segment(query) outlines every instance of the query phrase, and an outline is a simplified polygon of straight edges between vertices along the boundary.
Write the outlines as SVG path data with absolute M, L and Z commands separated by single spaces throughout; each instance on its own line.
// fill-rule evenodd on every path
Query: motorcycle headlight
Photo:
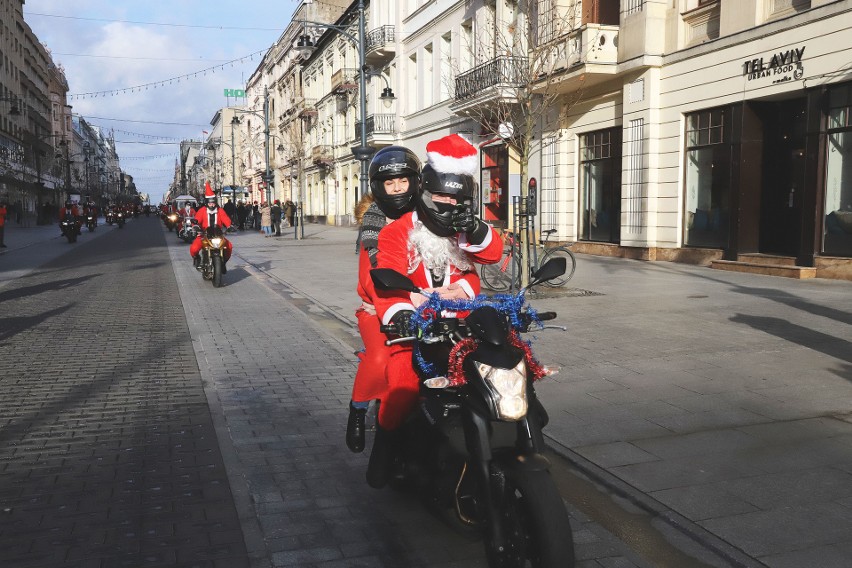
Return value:
M 481 377 L 491 387 L 494 394 L 498 418 L 502 420 L 518 420 L 526 415 L 528 407 L 526 385 L 527 381 L 525 361 L 523 359 L 512 369 L 495 367 L 475 361 L 476 368 Z
M 222 244 L 223 239 L 219 237 L 215 237 L 211 239 L 210 240 L 211 244 L 216 248 L 220 248 Z

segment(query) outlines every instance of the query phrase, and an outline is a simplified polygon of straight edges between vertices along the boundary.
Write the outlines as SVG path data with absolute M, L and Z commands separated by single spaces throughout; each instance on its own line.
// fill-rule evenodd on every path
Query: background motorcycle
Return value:
M 218 227 L 209 227 L 202 236 L 202 248 L 199 253 L 200 261 L 197 267 L 201 272 L 204 280 L 210 280 L 214 287 L 222 287 L 222 277 L 224 273 L 224 252 L 226 240 L 223 235 L 222 230 Z
M 198 228 L 198 222 L 193 218 L 188 216 L 183 218 L 179 231 L 177 232 L 177 236 L 185 242 L 190 243 L 195 239 Z
M 557 317 L 555 313 L 537 315 L 524 301 L 525 289 L 516 295 L 480 296 L 474 301 L 442 300 L 434 293 L 416 312 L 414 329 L 400 330 L 391 325 L 381 329 L 391 335 L 407 335 L 387 343 L 412 343 L 414 367 L 421 379 L 419 408 L 394 435 L 390 484 L 417 490 L 429 508 L 457 526 L 482 535 L 490 568 L 564 568 L 574 566 L 573 538 L 567 511 L 550 473 L 548 460 L 543 456 L 544 444 L 542 430 L 549 418 L 536 396 L 533 381 L 551 373 L 537 362 L 519 333 L 541 325 L 541 321 Z M 389 269 L 375 269 L 370 272 L 377 289 L 423 293 L 406 277 Z M 567 267 L 564 258 L 550 260 L 532 275 L 530 287 L 562 275 Z M 440 315 L 470 312 L 466 317 Z
M 122 211 L 117 211 L 114 216 L 116 224 L 117 224 L 119 228 L 123 228 L 123 227 L 125 223 L 125 213 Z
M 164 222 L 166 226 L 169 231 L 177 230 L 179 218 L 178 214 L 174 212 L 168 213 L 163 217 Z
M 60 222 L 61 229 L 63 236 L 67 237 L 68 243 L 75 243 L 77 239 L 78 229 L 77 220 L 67 217 Z
M 91 213 L 87 215 L 86 220 L 86 225 L 88 229 L 90 232 L 94 231 L 97 225 L 97 219 L 95 215 Z

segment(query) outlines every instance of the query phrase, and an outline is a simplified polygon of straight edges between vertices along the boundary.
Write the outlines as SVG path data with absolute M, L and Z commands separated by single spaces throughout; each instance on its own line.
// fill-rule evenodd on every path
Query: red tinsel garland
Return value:
M 478 347 L 476 341 L 472 338 L 467 338 L 456 344 L 450 352 L 448 364 L 448 379 L 451 387 L 457 387 L 466 384 L 463 368 L 464 360 Z M 549 374 L 546 370 L 533 356 L 530 345 L 521 339 L 517 331 L 512 331 L 509 337 L 510 344 L 514 347 L 523 351 L 527 370 L 531 375 L 534 382 Z

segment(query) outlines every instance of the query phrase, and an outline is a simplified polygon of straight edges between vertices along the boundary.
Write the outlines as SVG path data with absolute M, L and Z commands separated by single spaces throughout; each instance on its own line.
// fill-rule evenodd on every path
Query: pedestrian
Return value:
M 236 217 L 236 208 L 235 204 L 230 200 L 232 199 L 227 199 L 226 203 L 224 204 L 223 208 L 232 220 Z
M 5 222 L 8 210 L 5 202 L 0 201 L 0 248 L 8 248 L 4 241 Z
M 256 230 L 260 229 L 261 224 L 261 220 L 260 218 L 258 202 L 254 201 L 252 209 L 252 228 Z
M 281 223 L 282 211 L 280 203 L 280 200 L 276 199 L 271 209 L 271 214 L 272 226 L 276 236 L 281 236 Z
M 245 230 L 245 224 L 247 217 L 248 211 L 245 203 L 241 200 L 237 207 L 237 214 L 238 228 L 240 231 Z
M 296 206 L 289 198 L 284 205 L 283 211 L 284 215 L 287 219 L 290 226 L 294 228 L 295 224 Z
M 267 202 L 263 202 L 261 205 L 259 210 L 260 214 L 260 219 L 261 229 L 265 237 L 268 237 L 272 236 L 272 223 L 271 208 Z

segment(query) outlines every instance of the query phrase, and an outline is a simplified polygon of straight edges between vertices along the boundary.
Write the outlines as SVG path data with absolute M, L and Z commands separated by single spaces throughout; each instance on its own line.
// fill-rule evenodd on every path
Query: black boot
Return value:
M 354 453 L 359 453 L 364 450 L 365 442 L 365 417 L 367 408 L 356 408 L 350 401 L 349 415 L 347 424 L 346 439 L 346 446 Z
M 384 430 L 377 421 L 376 426 L 376 432 L 366 475 L 367 482 L 370 487 L 377 489 L 383 488 L 389 480 L 395 436 L 395 432 Z
M 193 265 L 197 270 L 200 266 L 200 264 L 201 258 L 200 260 L 200 255 L 197 255 L 193 257 Z

